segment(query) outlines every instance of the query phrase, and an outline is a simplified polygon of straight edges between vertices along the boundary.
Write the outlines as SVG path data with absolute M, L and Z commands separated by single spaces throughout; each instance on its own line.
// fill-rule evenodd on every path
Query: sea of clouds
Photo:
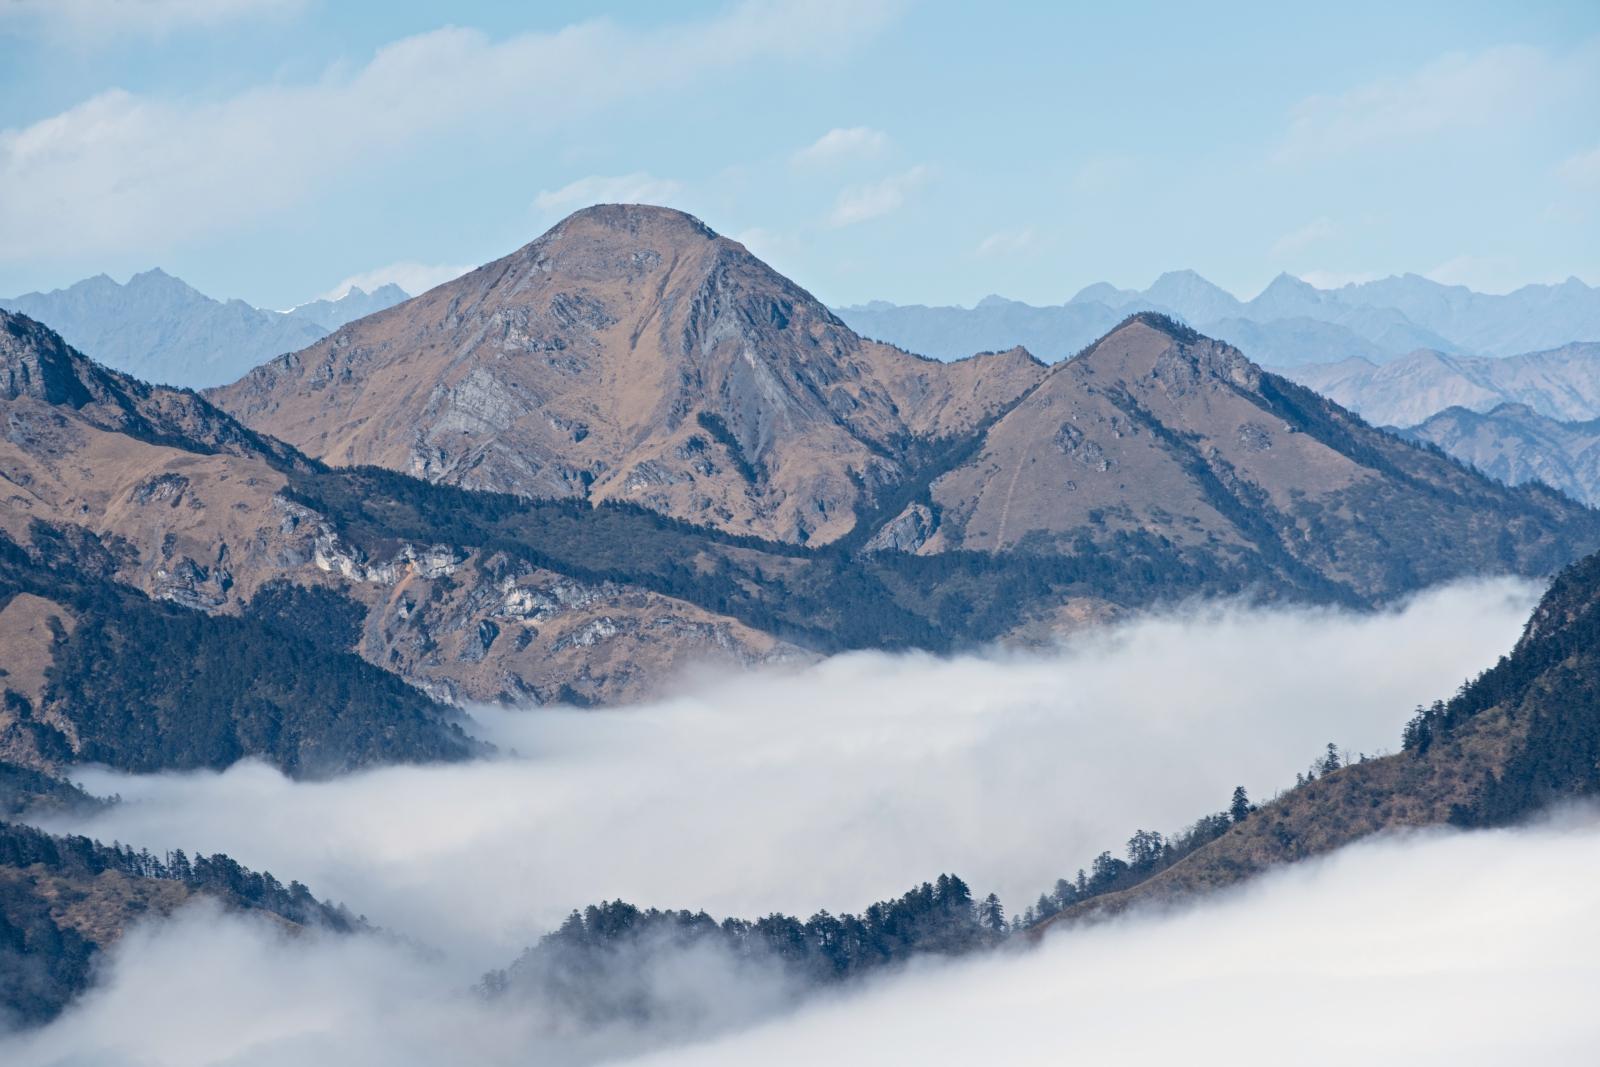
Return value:
M 1081 635 L 1054 652 L 952 657 L 850 654 L 807 667 L 703 681 L 674 698 L 623 710 L 475 710 L 475 717 L 503 755 L 463 765 L 380 769 L 327 782 L 295 783 L 258 763 L 197 775 L 85 775 L 91 790 L 122 795 L 120 806 L 49 827 L 166 850 L 220 851 L 362 911 L 392 937 L 283 937 L 265 923 L 200 908 L 134 932 L 112 956 L 102 986 L 50 1027 L 0 1048 L 4 1062 L 300 1063 L 581 1062 L 631 1054 L 660 1041 L 662 1034 L 571 1035 L 529 1005 L 484 1004 L 468 988 L 485 969 L 502 966 L 575 907 L 609 898 L 737 915 L 854 910 L 949 870 L 1018 908 L 1139 828 L 1170 831 L 1223 806 L 1238 783 L 1263 800 L 1333 742 L 1353 753 L 1391 748 L 1414 705 L 1446 695 L 1513 645 L 1538 590 L 1504 579 L 1440 588 L 1386 613 L 1204 606 Z M 1335 1048 L 1351 1028 L 1385 1026 L 1398 993 L 1427 984 L 1459 987 L 1444 945 L 1454 939 L 1484 948 L 1484 923 L 1504 922 L 1507 939 L 1532 920 L 1497 881 L 1460 880 L 1459 867 L 1479 855 L 1486 873 L 1521 863 L 1540 896 L 1565 899 L 1556 839 L 1593 848 L 1600 837 L 1584 827 L 1373 844 L 1175 916 L 1136 920 L 1049 940 L 1040 952 L 921 969 L 788 1016 L 784 991 L 709 960 L 661 980 L 702 996 L 695 1026 L 668 1034 L 676 1041 L 722 1032 L 724 1042 L 663 1053 L 705 1062 L 880 1062 L 926 1017 L 929 1047 L 1059 1052 L 1070 1047 L 1003 1024 L 1030 1003 L 1094 1062 L 1118 1062 L 1109 1040 L 1159 1042 L 1161 1026 L 1206 1027 L 1204 1014 L 1248 1001 L 1292 1020 L 1292 991 L 1329 998 L 1325 1030 L 1304 1033 L 1309 1049 Z M 1572 956 L 1529 952 L 1508 962 L 1533 979 L 1577 965 Z M 1373 942 L 1432 936 L 1409 973 L 1400 949 L 1380 958 Z

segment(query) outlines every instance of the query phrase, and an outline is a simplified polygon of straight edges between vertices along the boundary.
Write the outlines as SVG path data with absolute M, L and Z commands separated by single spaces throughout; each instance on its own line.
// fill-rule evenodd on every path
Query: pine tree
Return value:
M 1007 930 L 1007 925 L 1002 905 L 996 894 L 990 893 L 979 906 L 979 921 L 982 926 L 997 936 L 1005 934 Z
M 1229 812 L 1232 822 L 1237 824 L 1245 820 L 1256 808 L 1250 802 L 1244 786 L 1240 785 L 1233 792 Z
M 1335 743 L 1330 741 L 1327 745 L 1325 756 L 1321 763 L 1321 770 L 1324 775 L 1339 770 L 1343 765 Z

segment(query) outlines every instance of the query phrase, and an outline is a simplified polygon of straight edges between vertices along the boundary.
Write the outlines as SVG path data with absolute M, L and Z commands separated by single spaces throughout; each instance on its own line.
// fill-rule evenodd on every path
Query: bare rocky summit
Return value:
M 950 366 L 859 338 L 803 290 L 689 215 L 663 208 L 610 204 L 577 212 L 530 245 L 411 301 L 354 323 L 301 352 L 275 360 L 209 396 L 249 425 L 329 463 L 379 465 L 443 483 L 533 497 L 628 501 L 727 531 L 807 544 L 832 542 L 853 528 L 858 510 L 909 473 L 911 440 L 968 434 L 1039 380 L 1044 368 L 1020 349 Z

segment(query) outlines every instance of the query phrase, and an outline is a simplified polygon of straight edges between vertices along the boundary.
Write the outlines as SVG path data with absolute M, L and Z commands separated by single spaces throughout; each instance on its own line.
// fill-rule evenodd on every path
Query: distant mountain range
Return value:
M 1600 505 L 1600 349 L 1597 343 L 1572 343 L 1556 349 L 1501 358 L 1460 356 L 1422 350 L 1381 366 L 1359 358 L 1331 364 L 1285 368 L 1283 374 L 1357 412 L 1372 423 L 1393 427 L 1409 439 L 1430 443 L 1508 485 L 1539 481 L 1590 505 Z
M 255 308 L 242 300 L 217 301 L 157 268 L 134 275 L 123 285 L 102 274 L 63 289 L 0 299 L 0 309 L 18 311 L 53 328 L 70 344 L 101 362 L 149 382 L 196 388 L 226 383 L 276 355 L 303 348 L 349 322 L 409 298 L 397 285 L 387 284 L 370 293 L 354 287 L 338 300 L 320 299 L 283 312 Z
M 973 308 L 889 304 L 881 301 L 834 309 L 856 332 L 943 360 L 976 351 L 1001 350 L 1020 345 L 1049 362 L 1070 357 L 1127 315 L 1148 309 L 1174 316 L 1204 333 L 1233 344 L 1262 365 L 1286 367 L 1358 357 L 1380 364 L 1422 348 L 1453 354 L 1509 355 L 1580 341 L 1600 340 L 1600 291 L 1574 278 L 1558 285 L 1530 285 L 1505 295 L 1481 294 L 1460 286 L 1443 285 L 1413 274 L 1325 290 L 1283 273 L 1255 298 L 1244 302 L 1190 270 L 1165 273 L 1145 291 L 1118 289 L 1104 282 L 1088 286 L 1064 304 L 1039 307 L 990 295 Z
M 1483 413 L 1506 403 L 1524 405 L 1546 418 L 1577 422 L 1600 417 L 1600 343 L 1568 343 L 1558 348 L 1501 358 L 1459 356 L 1424 349 L 1380 366 L 1359 358 L 1327 364 L 1284 368 L 1283 373 L 1379 425 L 1411 426 L 1453 406 Z
M 1505 403 L 1483 413 L 1462 407 L 1451 407 L 1399 433 L 1410 439 L 1434 444 L 1456 458 L 1511 486 L 1539 481 L 1593 507 L 1600 507 L 1600 419 L 1581 421 L 1561 421 L 1544 416 L 1525 404 Z

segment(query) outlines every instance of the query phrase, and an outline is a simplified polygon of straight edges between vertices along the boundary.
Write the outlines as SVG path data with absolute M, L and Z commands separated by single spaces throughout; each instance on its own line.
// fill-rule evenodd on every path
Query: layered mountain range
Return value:
M 268 358 L 306 346 L 348 322 L 408 298 L 396 284 L 384 285 L 369 293 L 354 287 L 335 300 L 319 299 L 284 312 L 260 309 L 240 300 L 216 301 L 158 268 L 135 274 L 122 285 L 103 274 L 51 292 L 34 292 L 0 300 L 0 309 L 19 312 L 51 326 L 71 345 L 94 354 L 97 360 L 145 381 L 187 387 L 211 386 L 230 381 Z
M 1244 302 L 1190 270 L 1165 273 L 1145 291 L 1120 289 L 1103 282 L 1085 288 L 1063 305 L 1035 306 L 990 295 L 972 308 L 871 303 L 836 310 L 857 332 L 941 358 L 955 358 L 972 351 L 1023 345 L 1049 362 L 1069 357 L 1129 314 L 1149 310 L 1171 315 L 1211 336 L 1234 343 L 1265 365 L 1287 367 L 1357 358 L 1380 364 L 1418 350 L 1499 356 L 1551 348 L 1573 341 L 1600 340 L 1600 292 L 1573 278 L 1558 285 L 1530 285 L 1506 295 L 1479 294 L 1461 286 L 1444 285 L 1413 274 L 1324 290 L 1287 274 L 1280 275 L 1257 296 Z
M 1412 440 L 1430 443 L 1477 469 L 1508 484 L 1544 483 L 1590 505 L 1600 500 L 1600 472 L 1596 472 L 1594 420 L 1600 417 L 1600 343 L 1572 343 L 1555 349 L 1501 358 L 1455 356 L 1424 350 L 1379 367 L 1363 359 L 1285 369 L 1284 374 Z
M 306 774 L 383 758 L 452 758 L 468 750 L 450 722 L 450 705 L 473 700 L 610 702 L 653 693 L 693 662 L 753 663 L 862 647 L 952 649 L 998 640 L 1036 640 L 1065 625 L 1201 593 L 1370 605 L 1464 573 L 1546 574 L 1600 544 L 1600 517 L 1543 487 L 1512 489 L 1375 429 L 1336 405 L 1255 365 L 1237 350 L 1154 313 L 1134 314 L 1076 359 L 1047 368 L 1020 349 L 941 363 L 860 338 L 795 284 L 689 216 L 663 208 L 608 206 L 581 211 L 523 249 L 426 294 L 362 319 L 203 398 L 103 368 L 27 317 L 4 315 L 0 336 L 1 474 L 8 484 L 0 521 L 11 558 L 0 636 L 10 653 L 6 734 L 11 759 L 48 768 L 88 759 L 134 768 L 219 765 L 253 754 Z M 251 687 L 289 661 L 318 664 L 319 692 L 276 689 L 264 712 Z M 220 727 L 202 731 L 184 694 L 204 693 Z M 261 656 L 228 662 L 226 634 L 247 635 Z M 220 649 L 215 660 L 160 651 L 183 642 Z M 136 709 L 154 699 L 161 711 L 145 736 Z M 364 732 L 377 699 L 395 718 Z
M 253 756 L 300 777 L 335 774 L 383 762 L 461 760 L 481 751 L 460 708 L 473 701 L 607 703 L 658 693 L 692 663 L 755 664 L 861 648 L 951 650 L 1000 641 L 1036 641 L 1086 621 L 1199 595 L 1375 606 L 1440 580 L 1497 571 L 1544 577 L 1600 547 L 1600 515 L 1541 485 L 1512 489 L 1426 446 L 1409 443 L 1166 315 L 1144 309 L 1124 316 L 1074 358 L 1046 366 L 1021 348 L 939 362 L 861 337 L 802 289 L 690 216 L 656 207 L 608 206 L 581 211 L 517 252 L 416 298 L 377 311 L 206 394 L 149 384 L 98 362 L 31 317 L 0 311 L 0 816 L 95 803 L 61 777 L 85 762 L 136 772 L 221 768 Z M 1511 658 L 1412 722 L 1402 755 L 1333 768 L 1258 811 L 1204 818 L 1189 835 L 1056 900 L 1068 921 L 1203 890 L 1392 826 L 1507 821 L 1551 800 L 1596 791 L 1596 561 L 1563 572 Z M 153 856 L 0 823 L 0 1004 L 29 1022 L 47 1018 L 88 983 L 94 956 L 142 914 L 166 914 L 196 893 L 300 927 L 359 928 L 346 912 L 222 857 Z M 807 945 L 807 966 L 839 976 L 925 952 L 978 951 L 1003 939 L 953 878 L 854 915 L 867 955 L 840 962 L 833 933 L 782 917 L 710 927 L 690 913 L 645 913 L 648 922 L 762 944 Z M 636 914 L 617 901 L 543 945 L 504 981 L 559 984 L 587 1011 L 580 975 Z

